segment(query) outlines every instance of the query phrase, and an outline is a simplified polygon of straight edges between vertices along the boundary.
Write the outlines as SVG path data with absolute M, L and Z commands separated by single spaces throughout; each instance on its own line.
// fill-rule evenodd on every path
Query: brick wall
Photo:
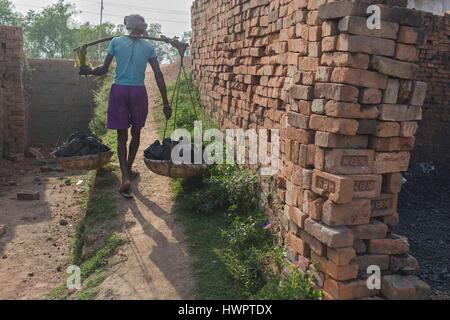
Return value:
M 60 134 L 62 140 L 66 139 L 72 132 L 80 130 L 87 130 L 89 122 L 91 118 L 91 90 L 96 87 L 92 77 L 90 77 L 87 84 L 85 77 L 79 77 L 73 60 L 29 59 L 28 62 L 30 76 L 26 83 L 27 89 L 31 95 L 30 134 L 30 142 L 33 144 L 55 144 Z
M 419 78 L 428 83 L 428 90 L 423 110 L 423 120 L 418 131 L 416 148 L 413 153 L 413 161 L 417 163 L 424 162 L 433 164 L 440 170 L 450 171 L 450 133 L 450 15 L 438 16 L 430 14 L 425 14 L 424 24 L 426 32 L 426 40 L 420 51 L 420 57 L 419 64 L 421 68 Z
M 7 26 L 0 26 L 0 156 L 4 156 L 13 158 L 20 154 L 22 154 L 27 144 L 27 132 L 28 124 L 27 120 L 28 106 L 22 83 L 24 64 L 22 45 L 22 32 L 20 28 Z
M 366 25 L 367 2 L 358 2 L 315 0 L 196 0 L 192 7 L 192 49 L 194 77 L 206 110 L 224 128 L 272 128 L 281 130 L 281 169 L 277 176 L 276 193 L 284 205 L 284 210 L 273 209 L 272 219 L 279 225 L 288 247 L 288 259 L 304 271 L 314 263 L 319 264 L 318 285 L 323 288 L 327 299 L 350 299 L 377 296 L 391 299 L 406 298 L 426 298 L 430 288 L 414 274 L 418 271 L 418 261 L 408 254 L 409 246 L 407 239 L 392 233 L 391 228 L 398 222 L 397 197 L 401 187 L 401 172 L 407 170 L 426 91 L 426 83 L 416 80 L 419 69 L 417 63 L 423 14 L 404 8 L 408 1 L 381 1 L 382 30 L 369 30 Z M 366 283 L 366 267 L 377 264 L 383 273 L 381 290 L 368 290 Z

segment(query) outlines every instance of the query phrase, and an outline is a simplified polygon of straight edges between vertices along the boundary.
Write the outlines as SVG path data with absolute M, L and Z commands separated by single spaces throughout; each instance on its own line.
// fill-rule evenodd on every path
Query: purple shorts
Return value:
M 131 126 L 139 129 L 144 128 L 148 112 L 148 98 L 146 88 L 145 86 L 129 86 L 113 84 L 110 91 L 107 115 L 107 129 L 126 130 Z

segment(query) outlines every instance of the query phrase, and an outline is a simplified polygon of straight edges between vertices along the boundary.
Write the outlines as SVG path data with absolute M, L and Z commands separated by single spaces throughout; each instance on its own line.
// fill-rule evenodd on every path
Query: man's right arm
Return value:
M 105 59 L 103 64 L 93 69 L 87 66 L 81 66 L 79 72 L 80 75 L 91 75 L 100 76 L 105 75 L 108 71 L 113 59 L 113 56 L 108 53 Z

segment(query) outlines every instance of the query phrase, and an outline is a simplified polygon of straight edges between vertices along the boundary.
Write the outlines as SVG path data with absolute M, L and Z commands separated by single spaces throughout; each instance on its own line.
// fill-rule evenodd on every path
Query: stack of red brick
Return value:
M 319 268 L 318 284 L 324 289 L 326 299 L 349 299 L 381 296 L 391 299 L 426 298 L 430 288 L 413 274 L 418 270 L 418 262 L 408 254 L 409 246 L 406 238 L 393 234 L 390 229 L 398 222 L 397 196 L 401 188 L 401 172 L 407 170 L 423 102 L 426 92 L 426 84 L 416 80 L 421 14 L 404 8 L 380 5 L 382 21 L 381 30 L 369 30 L 366 23 L 368 3 L 340 1 L 277 0 L 219 1 L 197 0 L 193 6 L 193 35 L 192 52 L 195 78 L 204 104 L 211 115 L 225 127 L 281 128 L 282 167 L 278 179 L 278 194 L 285 204 L 281 220 L 285 222 L 289 259 L 304 270 L 317 263 Z M 381 290 L 369 289 L 365 279 L 369 265 L 377 265 L 383 274 Z M 394 1 L 404 6 L 406 1 Z
M 16 156 L 23 156 L 24 149 L 26 144 L 27 117 L 22 80 L 23 64 L 23 47 L 22 30 L 16 27 L 0 26 L 0 156 L 5 155 L 12 158 L 16 158 Z

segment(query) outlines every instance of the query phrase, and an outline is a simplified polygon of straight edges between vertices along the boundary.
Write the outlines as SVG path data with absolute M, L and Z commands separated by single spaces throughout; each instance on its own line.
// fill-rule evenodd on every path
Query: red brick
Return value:
M 376 217 L 385 216 L 391 215 L 395 213 L 397 209 L 397 201 L 398 197 L 397 194 L 381 194 L 380 196 L 371 200 L 372 212 L 372 217 Z
M 351 177 L 354 183 L 353 196 L 355 198 L 372 198 L 380 196 L 381 192 L 382 180 L 382 175 L 352 175 Z
M 394 255 L 390 257 L 390 270 L 394 272 L 411 273 L 412 271 L 412 273 L 420 271 L 420 267 L 418 262 L 416 258 L 415 258 L 409 254 L 405 254 L 401 255 Z
M 296 85 L 292 85 L 288 90 L 292 98 L 304 100 L 312 100 L 313 94 L 313 87 L 309 86 Z
M 380 239 L 373 239 L 369 240 L 368 252 L 372 254 L 385 254 L 389 255 L 394 254 L 401 254 L 409 252 L 409 244 L 407 238 L 392 234 L 390 238 Z
M 327 132 L 316 131 L 315 136 L 315 144 L 320 147 L 329 148 L 346 148 L 363 149 L 367 148 L 368 144 L 368 137 L 364 135 L 352 136 L 348 136 L 338 135 Z
M 344 281 L 337 281 L 329 277 L 325 280 L 324 287 L 324 291 L 330 294 L 334 299 L 343 300 L 351 300 L 361 298 L 369 297 L 378 294 L 380 290 L 371 290 L 368 288 L 366 280 Z
M 411 27 L 405 26 L 401 26 L 399 30 L 398 38 L 398 42 L 402 43 L 411 44 L 417 44 L 419 39 L 419 34 L 418 29 Z
M 418 126 L 417 122 L 411 122 L 407 121 L 405 122 L 401 122 L 400 125 L 400 136 L 405 137 L 410 137 L 415 136 L 416 132 L 417 132 Z
M 301 239 L 290 233 L 289 232 L 286 238 L 287 245 L 293 250 L 303 256 L 309 256 L 309 251 L 308 253 L 309 248 L 305 242 Z
M 375 135 L 375 136 L 380 137 L 394 137 L 399 136 L 400 132 L 400 124 L 397 122 L 387 122 L 381 121 L 377 123 L 377 125 Z
M 383 175 L 383 182 L 382 187 L 383 185 L 383 191 L 387 193 L 398 193 L 401 191 L 402 183 L 402 174 L 397 172 L 398 173 L 392 173 Z
M 299 208 L 292 206 L 287 206 L 288 210 L 288 214 L 291 221 L 296 224 L 299 228 L 303 229 L 304 227 L 304 222 L 308 216 L 308 215 L 302 212 Z
M 350 247 L 346 248 L 340 248 L 336 249 L 330 248 L 327 249 L 327 258 L 333 262 L 338 265 L 346 265 L 350 264 L 351 260 L 356 257 L 356 253 L 354 249 Z
M 403 151 L 410 151 L 413 149 L 415 141 L 415 137 L 393 137 L 383 138 L 371 137 L 369 144 L 370 148 L 376 151 L 384 152 Z
M 382 174 L 387 173 L 400 172 L 404 172 L 408 170 L 410 158 L 410 153 L 406 151 L 400 152 L 377 152 L 375 155 L 375 173 Z
M 340 248 L 351 247 L 353 244 L 353 235 L 348 227 L 333 227 L 327 226 L 321 223 L 309 218 L 305 220 L 305 231 L 329 247 L 334 248 Z
M 358 264 L 359 269 L 359 273 L 363 275 L 363 276 L 367 276 L 368 275 L 367 271 L 368 267 L 373 265 L 377 266 L 382 270 L 388 270 L 389 268 L 390 259 L 389 255 L 374 255 L 370 254 L 368 255 L 361 255 L 356 257 L 353 261 Z
M 362 108 L 360 104 L 355 103 L 339 102 L 331 100 L 326 103 L 325 110 L 326 115 L 333 117 L 341 118 L 360 119 L 376 119 L 379 114 L 379 109 L 375 106 L 371 106 Z
M 311 256 L 312 263 L 317 262 L 321 271 L 331 276 L 333 279 L 342 281 L 347 280 L 356 279 L 358 272 L 358 265 L 352 262 L 348 265 L 344 266 L 340 266 L 336 264 L 327 258 L 321 257 L 316 254 L 312 253 Z
M 411 105 L 418 106 L 422 106 L 424 103 L 426 96 L 427 90 L 427 86 L 426 82 L 416 81 L 414 85 L 414 89 L 410 102 Z
M 314 141 L 314 131 L 299 129 L 291 127 L 290 127 L 286 129 L 286 138 L 288 139 L 295 140 L 303 144 L 312 144 Z
M 358 225 L 367 224 L 369 223 L 371 212 L 371 208 L 370 201 L 366 199 L 359 200 L 355 200 L 349 203 L 339 205 L 334 203 L 330 201 L 325 202 L 323 207 L 322 220 L 324 223 L 330 226 Z
M 316 71 L 316 70 L 319 65 L 319 58 L 305 57 L 300 57 L 298 61 L 298 66 L 299 70 L 306 71 Z
M 381 285 L 381 289 L 382 293 L 387 299 L 394 300 L 423 300 L 428 298 L 430 294 L 431 290 L 429 286 L 424 282 L 415 276 L 387 275 L 382 277 Z
M 334 174 L 365 174 L 373 172 L 374 158 L 374 153 L 372 150 L 356 149 L 332 149 L 324 151 L 323 157 L 316 157 L 315 167 L 323 171 Z
M 366 89 L 362 90 L 361 94 L 360 99 L 359 101 L 364 104 L 379 104 L 382 100 L 382 93 L 381 91 L 377 89 L 369 88 L 370 89 Z
M 339 34 L 337 42 L 337 51 L 344 51 L 360 53 L 365 53 L 377 55 L 388 56 L 393 56 L 395 51 L 395 42 L 391 40 L 371 37 L 343 34 Z
M 305 129 L 309 129 L 309 123 L 310 117 L 298 113 L 290 112 L 289 112 L 287 116 L 287 120 L 289 125 L 296 128 Z
M 311 251 L 320 256 L 326 256 L 327 249 L 326 245 L 325 245 L 317 239 L 306 232 L 302 230 L 301 232 L 301 236 L 304 242 L 307 243 L 310 248 Z M 306 256 L 310 258 L 310 255 Z
M 350 228 L 354 236 L 354 239 L 356 240 L 363 239 L 361 240 L 376 239 L 381 239 L 385 238 L 388 230 L 388 228 L 386 224 L 376 221 L 373 222 L 365 225 L 351 226 Z
M 399 60 L 410 62 L 416 62 L 418 59 L 418 50 L 415 46 L 398 43 L 396 48 L 396 52 L 394 57 Z
M 344 52 L 334 52 L 330 53 L 326 52 L 322 54 L 321 63 L 331 67 L 346 67 L 362 69 L 367 69 L 369 65 L 369 55 L 365 54 Z
M 422 108 L 418 106 L 403 105 L 393 104 L 381 104 L 380 107 L 380 117 L 379 115 L 380 120 L 389 121 L 407 121 L 422 120 Z
M 314 220 L 317 221 L 321 221 L 322 219 L 322 217 L 323 205 L 326 200 L 325 198 L 319 197 L 319 198 L 311 202 L 309 206 L 309 217 Z
M 353 180 L 348 177 L 335 175 L 331 174 L 315 169 L 313 172 L 312 190 L 316 193 L 323 196 L 328 196 L 330 200 L 331 200 L 337 203 L 346 203 L 351 202 L 353 195 Z
M 415 80 L 420 70 L 419 66 L 415 64 L 406 62 L 401 62 L 401 61 L 379 56 L 373 56 L 371 62 L 372 68 L 383 74 L 394 77 L 405 79 L 410 79 Z
M 385 21 L 381 21 L 382 27 L 381 29 L 369 29 L 367 26 L 367 17 L 346 16 L 341 19 L 339 23 L 339 30 L 342 32 L 364 36 L 367 36 L 381 38 L 385 38 L 395 40 L 397 39 L 397 35 L 399 28 L 399 24 Z
M 314 93 L 316 98 L 323 98 L 332 99 L 337 101 L 352 102 L 357 102 L 359 95 L 359 91 L 357 87 L 347 85 L 330 83 L 317 83 L 314 88 Z
M 358 128 L 358 123 L 356 120 L 339 118 L 335 118 L 314 114 L 310 116 L 310 121 L 309 125 L 311 129 L 316 129 L 316 130 L 345 135 L 356 135 Z
M 331 81 L 334 82 L 366 87 L 370 88 L 385 89 L 387 86 L 387 76 L 380 74 L 376 72 L 359 69 L 355 69 L 347 68 L 336 67 L 333 71 L 331 78 Z

